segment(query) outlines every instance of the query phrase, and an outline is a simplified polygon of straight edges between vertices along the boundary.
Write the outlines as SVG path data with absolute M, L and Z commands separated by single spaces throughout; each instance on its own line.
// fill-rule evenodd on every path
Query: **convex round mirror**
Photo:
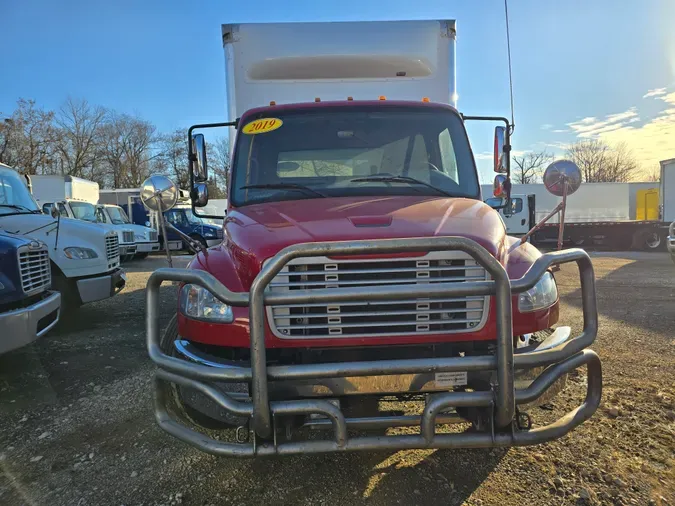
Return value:
M 146 179 L 141 186 L 140 198 L 144 205 L 149 209 L 153 211 L 160 211 L 160 205 L 162 213 L 169 210 L 176 205 L 178 197 L 178 189 L 174 182 L 168 177 L 161 175 L 154 175 Z
M 545 171 L 543 178 L 544 185 L 551 194 L 558 196 L 564 196 L 566 186 L 566 194 L 571 195 L 580 187 L 582 180 L 581 171 L 575 163 L 569 160 L 557 160 L 549 165 Z

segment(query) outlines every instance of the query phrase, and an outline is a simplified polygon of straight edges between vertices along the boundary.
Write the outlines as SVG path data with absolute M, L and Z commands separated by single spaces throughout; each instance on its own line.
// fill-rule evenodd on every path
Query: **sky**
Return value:
M 457 73 L 458 109 L 468 115 L 510 115 L 508 72 L 503 1 L 499 0 L 362 0 L 208 1 L 194 2 L 163 0 L 101 2 L 96 0 L 0 0 L 3 51 L 0 60 L 0 117 L 10 115 L 18 98 L 33 99 L 47 109 L 57 109 L 68 95 L 152 121 L 163 132 L 197 123 L 226 121 L 224 57 L 220 35 L 220 24 L 255 22 L 428 19 L 457 19 Z M 657 169 L 659 160 L 675 158 L 675 0 L 569 0 L 563 1 L 509 0 L 516 130 L 512 139 L 514 154 L 545 149 L 561 157 L 566 144 L 580 139 L 599 138 L 611 143 L 623 142 L 632 150 L 646 173 Z M 491 182 L 492 126 L 472 124 L 467 126 L 483 182 Z

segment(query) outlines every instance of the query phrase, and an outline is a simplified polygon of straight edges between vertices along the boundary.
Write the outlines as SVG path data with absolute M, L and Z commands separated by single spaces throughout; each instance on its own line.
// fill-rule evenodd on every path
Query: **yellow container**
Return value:
M 651 188 L 636 191 L 636 220 L 644 221 L 649 220 L 657 221 L 659 218 L 659 188 Z

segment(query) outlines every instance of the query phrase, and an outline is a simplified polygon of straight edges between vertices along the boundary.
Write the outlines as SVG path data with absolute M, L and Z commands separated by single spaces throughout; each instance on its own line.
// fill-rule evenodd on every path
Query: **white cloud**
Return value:
M 493 158 L 493 153 L 476 153 L 475 155 L 474 153 L 474 158 L 478 160 L 492 160 Z
M 663 88 L 658 88 L 650 90 L 644 95 L 643 94 L 643 98 L 659 97 L 666 94 L 666 89 L 665 87 Z
M 649 90 L 648 95 L 664 102 L 666 107 L 654 116 L 642 122 L 635 107 L 620 113 L 609 115 L 603 119 L 587 118 L 567 124 L 579 138 L 598 138 L 610 144 L 623 143 L 632 151 L 641 167 L 646 171 L 650 171 L 657 167 L 660 160 L 669 159 L 675 157 L 675 92 L 668 93 L 663 89 Z
M 543 130 L 549 130 L 553 128 L 553 125 L 551 124 L 545 123 L 547 124 L 542 124 L 540 128 Z
M 636 108 L 632 107 L 626 111 L 608 115 L 603 119 L 598 119 L 595 117 L 589 117 L 573 122 L 566 124 L 579 138 L 589 138 L 596 137 L 602 133 L 619 129 L 632 122 L 638 121 L 639 117 Z
M 567 129 L 555 129 L 551 131 L 553 132 L 551 133 L 566 133 L 570 131 Z

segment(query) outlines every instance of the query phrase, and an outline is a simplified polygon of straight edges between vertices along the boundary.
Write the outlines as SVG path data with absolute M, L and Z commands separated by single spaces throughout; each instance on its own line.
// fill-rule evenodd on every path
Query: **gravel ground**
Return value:
M 591 420 L 563 439 L 543 446 L 505 450 L 411 451 L 243 460 L 220 459 L 195 451 L 156 428 L 151 409 L 151 381 L 153 368 L 144 350 L 144 287 L 151 269 L 164 265 L 161 257 L 130 263 L 128 287 L 114 299 L 86 306 L 59 329 L 30 347 L 0 357 L 0 505 L 53 505 L 294 504 L 438 504 L 559 505 L 564 504 L 675 505 L 675 271 L 667 254 L 594 253 L 593 258 L 596 269 L 601 331 L 594 349 L 602 356 L 604 371 L 603 405 Z M 576 268 L 566 266 L 557 276 L 562 299 L 561 320 L 580 330 L 581 316 Z M 531 413 L 537 423 L 555 418 L 578 404 L 584 395 L 584 373 L 571 378 L 567 390 L 545 409 L 537 408 Z M 175 307 L 175 295 L 169 286 L 162 293 L 164 317 L 168 320 Z

